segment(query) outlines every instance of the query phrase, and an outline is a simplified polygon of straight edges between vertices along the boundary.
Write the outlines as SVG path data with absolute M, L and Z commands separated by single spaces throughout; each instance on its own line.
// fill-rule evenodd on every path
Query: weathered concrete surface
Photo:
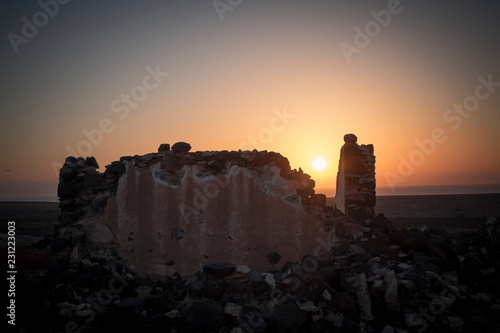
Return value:
M 126 161 L 126 172 L 119 180 L 116 196 L 109 197 L 104 213 L 103 220 L 113 234 L 118 253 L 130 267 L 140 274 L 155 275 L 166 275 L 174 273 L 189 274 L 196 272 L 203 264 L 222 260 L 237 264 L 244 264 L 261 271 L 279 268 L 287 261 L 300 261 L 303 256 L 315 252 L 326 252 L 319 244 L 329 243 L 332 236 L 325 224 L 325 219 L 314 213 L 316 208 L 320 214 L 323 208 L 312 205 L 306 210 L 297 191 L 301 184 L 296 180 L 286 180 L 280 176 L 280 169 L 273 165 L 260 170 L 251 170 L 233 165 L 227 167 L 227 172 L 216 175 L 202 174 L 200 165 L 185 165 L 175 173 L 180 179 L 171 182 L 172 173 L 161 169 L 163 163 L 159 162 L 146 168 L 135 168 L 131 161 Z M 275 251 L 282 258 L 273 266 L 267 257 Z

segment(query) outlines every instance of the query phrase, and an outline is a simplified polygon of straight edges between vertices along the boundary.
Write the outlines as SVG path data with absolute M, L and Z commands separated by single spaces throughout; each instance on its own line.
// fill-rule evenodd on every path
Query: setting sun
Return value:
M 322 158 L 316 158 L 312 163 L 313 168 L 318 171 L 320 171 L 324 169 L 327 165 L 326 161 Z

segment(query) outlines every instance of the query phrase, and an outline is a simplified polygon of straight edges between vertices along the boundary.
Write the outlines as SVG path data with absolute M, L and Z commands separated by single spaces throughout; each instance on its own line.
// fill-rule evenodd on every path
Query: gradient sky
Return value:
M 356 133 L 360 143 L 373 143 L 375 148 L 378 187 L 421 185 L 500 183 L 500 87 L 479 88 L 482 98 L 474 111 L 461 114 L 447 109 L 466 100 L 473 104 L 479 76 L 500 83 L 500 3 L 496 1 L 400 1 L 303 1 L 235 1 L 70 1 L 44 22 L 39 2 L 7 0 L 1 3 L 1 29 L 3 36 L 0 57 L 2 85 L 0 104 L 0 199 L 36 197 L 55 197 L 58 179 L 55 168 L 72 150 L 94 156 L 102 167 L 122 156 L 155 152 L 160 143 L 190 142 L 194 150 L 266 149 L 279 152 L 290 159 L 292 168 L 301 168 L 316 178 L 317 188 L 334 187 L 340 149 L 345 133 Z M 121 96 L 141 93 L 147 68 L 167 73 L 153 89 L 154 79 L 145 80 L 151 89 L 134 107 L 127 107 Z M 373 37 L 347 59 L 340 45 L 355 45 L 356 27 L 365 30 L 367 23 Z M 35 34 L 13 48 L 12 36 L 34 32 L 22 26 L 35 20 L 40 26 Z M 394 11 L 385 27 L 373 23 L 372 10 L 378 13 L 389 8 Z M 83 132 L 97 130 L 103 121 L 108 132 L 89 145 Z M 310 163 L 319 155 L 329 163 L 322 172 L 314 171 Z M 433 131 L 439 127 L 447 140 L 429 145 Z M 416 140 L 427 143 L 427 154 L 420 152 Z M 276 116 L 285 112 L 290 115 L 282 121 Z

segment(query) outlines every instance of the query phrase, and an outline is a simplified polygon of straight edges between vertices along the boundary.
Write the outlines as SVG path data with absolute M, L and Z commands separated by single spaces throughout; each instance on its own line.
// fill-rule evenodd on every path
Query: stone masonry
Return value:
M 139 274 L 165 276 L 175 273 L 188 274 L 195 272 L 205 264 L 221 260 L 239 264 L 246 264 L 263 271 L 281 267 L 285 261 L 298 261 L 321 244 L 331 244 L 334 216 L 343 215 L 326 206 L 326 195 L 314 193 L 315 182 L 301 170 L 292 170 L 287 159 L 278 153 L 263 151 L 206 151 L 190 152 L 191 145 L 181 142 L 171 146 L 162 143 L 157 152 L 141 156 L 127 156 L 106 166 L 104 173 L 97 172 L 98 165 L 94 158 L 82 158 L 68 157 L 60 172 L 58 192 L 61 210 L 60 223 L 57 231 L 63 245 L 71 249 L 75 258 L 91 254 L 106 253 L 120 257 L 127 266 Z M 321 251 L 328 251 L 329 247 L 322 246 Z
M 374 209 L 376 202 L 376 194 L 375 163 L 374 148 L 372 144 L 364 145 L 357 145 L 357 137 L 353 134 L 345 134 L 344 139 L 345 143 L 341 150 L 337 180 L 336 194 L 335 201 L 337 209 L 343 212 L 354 221 L 368 225 L 374 219 Z

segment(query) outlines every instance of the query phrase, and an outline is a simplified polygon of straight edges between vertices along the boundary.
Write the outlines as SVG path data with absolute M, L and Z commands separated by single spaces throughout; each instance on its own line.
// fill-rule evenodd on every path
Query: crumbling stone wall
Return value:
M 246 265 L 262 271 L 279 268 L 287 261 L 300 261 L 303 256 L 312 252 L 321 244 L 331 244 L 334 211 L 326 206 L 326 195 L 314 193 L 314 180 L 300 170 L 292 170 L 287 159 L 278 153 L 263 151 L 220 151 L 190 152 L 191 146 L 186 143 L 177 143 L 171 147 L 162 143 L 158 152 L 140 156 L 127 156 L 107 166 L 103 174 L 97 171 L 98 165 L 94 158 L 80 158 L 68 157 L 60 172 L 59 194 L 61 211 L 59 229 L 61 251 L 72 251 L 71 257 L 76 260 L 87 252 L 116 255 L 139 274 L 153 275 L 188 274 L 195 272 L 204 264 L 221 260 Z M 328 251 L 323 246 L 320 251 Z
M 372 144 L 364 145 L 357 145 L 357 137 L 353 134 L 345 134 L 344 139 L 345 143 L 341 149 L 337 179 L 337 185 L 335 201 L 337 209 L 343 212 L 354 221 L 368 225 L 374 219 L 374 209 L 376 202 L 376 194 L 375 163 L 374 148 Z

